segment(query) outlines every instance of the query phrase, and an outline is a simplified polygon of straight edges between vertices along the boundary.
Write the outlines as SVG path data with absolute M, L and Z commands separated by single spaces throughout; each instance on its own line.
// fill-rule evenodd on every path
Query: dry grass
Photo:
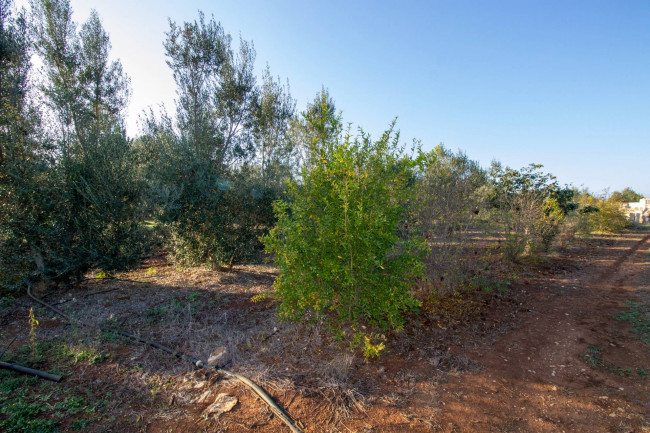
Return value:
M 353 355 L 347 353 L 336 357 L 330 361 L 320 365 L 317 371 L 319 376 L 318 391 L 323 398 L 327 401 L 330 409 L 335 416 L 349 417 L 352 411 L 364 412 L 367 398 L 359 389 L 359 385 L 354 383 L 352 379 L 352 370 L 355 359 Z
M 326 405 L 330 419 L 325 425 L 340 426 L 354 414 L 363 414 L 372 403 L 379 402 L 398 408 L 407 407 L 414 392 L 412 384 L 421 379 L 435 381 L 435 377 L 398 377 L 397 385 L 402 390 L 385 394 L 374 389 L 375 385 L 356 373 L 360 366 L 369 367 L 347 350 L 347 346 L 335 342 L 320 322 L 308 326 L 280 322 L 276 317 L 273 299 L 253 302 L 254 295 L 271 291 L 276 269 L 264 265 L 236 267 L 229 271 L 217 272 L 199 268 L 177 269 L 162 261 L 148 264 L 140 270 L 104 279 L 90 278 L 82 284 L 66 291 L 45 293 L 47 300 L 74 318 L 95 328 L 65 326 L 51 318 L 41 322 L 52 324 L 39 330 L 40 340 L 67 345 L 72 352 L 111 353 L 104 368 L 110 369 L 114 387 L 139 391 L 116 400 L 112 410 L 142 415 L 141 405 L 160 405 L 167 408 L 154 416 L 164 422 L 181 416 L 186 408 L 208 404 L 218 392 L 248 393 L 240 384 L 226 379 L 214 371 L 196 371 L 193 366 L 150 347 L 97 331 L 99 326 L 111 326 L 156 341 L 205 361 L 216 348 L 224 346 L 228 353 L 222 360 L 226 367 L 248 377 L 276 396 L 297 395 Z M 462 359 L 450 355 L 433 345 L 426 352 L 434 371 L 447 368 L 467 368 Z M 81 362 L 74 373 L 78 380 L 84 380 L 85 374 L 97 374 L 96 366 Z M 29 301 L 17 300 L 21 309 L 27 309 Z M 45 311 L 39 311 L 39 320 L 51 316 Z

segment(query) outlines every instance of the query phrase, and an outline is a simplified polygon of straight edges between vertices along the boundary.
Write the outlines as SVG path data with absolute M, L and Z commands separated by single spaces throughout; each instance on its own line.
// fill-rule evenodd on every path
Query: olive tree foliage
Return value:
M 331 128 L 326 138 L 309 144 L 308 165 L 303 166 L 300 183 L 293 181 L 288 188 L 288 199 L 276 202 L 277 224 L 264 239 L 267 250 L 273 254 L 280 273 L 274 284 L 280 302 L 280 315 L 286 318 L 329 317 L 336 323 L 349 320 L 354 324 L 365 322 L 387 328 L 399 328 L 403 322 L 402 313 L 419 305 L 410 293 L 415 278 L 422 275 L 422 244 L 417 237 L 399 237 L 399 229 L 405 219 L 406 209 L 405 203 L 410 195 L 415 162 L 405 154 L 392 127 L 376 142 L 362 132 L 356 137 L 342 131 L 339 117 L 326 111 L 327 123 Z
M 38 240 L 49 230 L 50 220 L 49 210 L 57 198 L 47 196 L 49 185 L 47 174 L 51 160 L 49 144 L 41 139 L 40 116 L 34 105 L 30 101 L 31 44 L 26 11 L 16 13 L 12 0 L 0 0 L 0 282 L 6 288 L 16 288 L 28 279 L 36 277 L 42 267 L 42 258 L 38 257 Z
M 279 80 L 274 80 L 267 65 L 263 73 L 261 87 L 253 107 L 252 131 L 254 143 L 256 147 L 256 163 L 260 169 L 264 187 L 270 191 L 275 191 L 275 198 L 279 198 L 278 192 L 291 177 L 291 169 L 297 165 L 295 149 L 289 135 L 290 120 L 295 113 L 295 103 L 290 94 L 288 86 L 283 86 Z
M 12 228 L 6 239 L 22 245 L 22 254 L 17 255 L 25 271 L 13 280 L 18 283 L 28 278 L 64 280 L 74 277 L 78 278 L 89 268 L 98 267 L 108 270 L 121 269 L 138 262 L 143 249 L 143 234 L 139 222 L 139 184 L 136 180 L 130 143 L 124 132 L 122 117 L 128 97 L 129 83 L 118 62 L 109 60 L 110 41 L 95 12 L 78 32 L 68 0 L 42 0 L 31 3 L 34 22 L 33 44 L 44 63 L 41 92 L 32 94 L 32 99 L 46 102 L 40 113 L 46 120 L 43 127 L 35 130 L 38 120 L 25 120 L 35 128 L 22 128 L 22 143 L 39 143 L 29 152 L 30 168 L 22 170 L 25 180 L 21 188 L 26 199 L 20 206 L 24 224 L 4 226 Z M 21 117 L 29 119 L 23 107 Z M 22 110 L 16 106 L 15 113 Z
M 170 29 L 164 44 L 167 57 L 167 64 L 171 68 L 177 87 L 178 96 L 176 113 L 179 130 L 185 139 L 189 140 L 200 157 L 209 161 L 217 169 L 230 166 L 235 160 L 247 160 L 253 147 L 250 139 L 251 111 L 255 98 L 256 86 L 256 78 L 254 72 L 255 51 L 251 43 L 241 40 L 238 54 L 233 51 L 231 38 L 213 18 L 206 23 L 204 15 L 200 14 L 199 21 L 187 22 L 180 26 L 170 20 Z
M 416 185 L 417 193 L 414 207 L 422 238 L 426 239 L 430 248 L 425 260 L 427 276 L 436 291 L 442 294 L 456 289 L 474 274 L 481 258 L 472 247 L 476 233 L 483 233 L 486 205 L 487 174 L 476 161 L 472 161 L 462 152 L 454 153 L 440 145 L 433 151 L 433 156 L 420 175 Z
M 290 126 L 290 134 L 298 159 L 298 166 L 308 168 L 319 163 L 318 156 L 318 150 L 321 145 L 329 140 L 335 139 L 340 132 L 340 117 L 337 112 L 335 102 L 326 89 L 322 88 L 305 110 L 293 119 Z
M 534 254 L 548 251 L 567 214 L 576 209 L 577 205 L 573 201 L 574 191 L 567 187 L 560 187 L 553 175 L 541 172 L 542 165 L 532 164 L 519 170 L 506 167 L 505 169 L 498 163 L 493 163 L 490 172 L 491 189 L 490 200 L 492 208 L 492 221 L 505 238 L 502 248 L 503 257 L 516 262 L 523 254 Z
M 289 119 L 293 115 L 294 105 L 288 90 L 272 78 L 267 68 L 260 88 L 254 73 L 255 52 L 251 43 L 240 40 L 238 51 L 233 48 L 232 39 L 214 19 L 207 20 L 201 13 L 198 20 L 180 25 L 170 21 L 170 29 L 164 44 L 169 66 L 173 72 L 178 94 L 175 119 L 164 112 L 158 115 L 151 112 L 143 120 L 143 135 L 139 141 L 143 175 L 150 187 L 152 213 L 168 231 L 169 247 L 175 260 L 190 265 L 207 264 L 213 267 L 232 264 L 250 257 L 259 246 L 259 237 L 274 223 L 271 202 L 278 197 L 282 179 L 291 174 L 285 167 L 291 162 L 291 150 L 286 137 Z

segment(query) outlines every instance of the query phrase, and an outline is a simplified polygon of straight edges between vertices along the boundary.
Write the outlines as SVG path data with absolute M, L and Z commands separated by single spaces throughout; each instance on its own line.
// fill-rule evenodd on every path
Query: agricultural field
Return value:
M 358 2 L 327 8 L 296 2 L 221 5 L 214 2 L 116 2 L 104 0 L 0 0 L 0 431 L 36 433 L 81 431 L 96 432 L 650 432 L 650 197 L 643 164 L 648 149 L 646 65 L 638 50 L 650 45 L 649 8 L 604 5 L 585 14 L 584 5 L 511 3 L 507 13 L 486 3 L 428 2 L 408 12 L 409 7 Z
M 272 285 L 278 271 L 268 262 L 219 271 L 173 266 L 163 255 L 150 257 L 139 270 L 112 276 L 89 274 L 82 284 L 66 288 L 37 291 L 36 295 L 87 327 L 67 323 L 26 296 L 2 297 L 0 348 L 8 348 L 2 359 L 64 376 L 58 384 L 5 370 L 0 370 L 0 427 L 7 432 L 103 431 L 128 432 L 284 432 L 289 430 L 252 391 L 215 369 L 201 369 L 150 346 L 96 328 L 100 326 L 118 328 L 205 360 L 218 348 L 227 349 L 217 364 L 248 377 L 264 388 L 304 432 L 502 432 L 506 431 L 567 432 L 649 432 L 650 424 L 650 232 L 639 229 L 622 234 L 585 237 L 533 262 L 509 264 L 494 259 L 492 284 L 439 297 L 423 304 L 418 315 L 407 316 L 403 330 L 387 332 L 385 349 L 378 358 L 364 359 L 363 353 L 319 324 L 292 323 L 278 320 Z M 213 406 L 220 393 L 237 400 L 235 405 L 222 412 Z

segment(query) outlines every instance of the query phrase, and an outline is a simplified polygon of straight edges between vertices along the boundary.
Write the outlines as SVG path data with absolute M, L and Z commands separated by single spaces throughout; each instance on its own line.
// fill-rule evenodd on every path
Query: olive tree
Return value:
M 219 23 L 200 14 L 198 20 L 180 25 L 172 22 L 164 44 L 169 66 L 176 82 L 178 95 L 175 119 L 164 113 L 157 115 L 151 112 L 144 119 L 142 136 L 139 144 L 144 176 L 149 186 L 153 214 L 166 229 L 168 244 L 174 258 L 179 262 L 193 265 L 207 264 L 213 267 L 232 264 L 250 257 L 260 245 L 258 239 L 273 223 L 271 203 L 278 195 L 282 179 L 290 175 L 290 171 L 283 168 L 290 163 L 291 150 L 286 137 L 289 119 L 293 114 L 294 105 L 288 90 L 273 79 L 267 69 L 260 88 L 254 72 L 255 52 L 251 42 L 240 40 L 238 48 L 233 47 L 232 39 Z
M 79 30 L 72 18 L 72 10 L 67 0 L 39 0 L 32 3 L 34 26 L 33 45 L 44 63 L 41 92 L 32 99 L 46 102 L 39 108 L 46 121 L 37 139 L 47 151 L 40 153 L 38 183 L 33 183 L 32 198 L 29 206 L 39 218 L 32 220 L 32 230 L 22 235 L 22 242 L 32 255 L 40 278 L 55 280 L 81 276 L 88 268 L 99 267 L 109 270 L 120 269 L 137 263 L 143 250 L 143 233 L 139 221 L 140 216 L 139 201 L 140 189 L 135 174 L 130 142 L 126 137 L 123 125 L 123 116 L 129 92 L 129 84 L 119 62 L 109 60 L 110 41 L 95 11 Z
M 48 193 L 49 184 L 47 174 L 52 160 L 48 141 L 41 140 L 40 114 L 30 101 L 31 43 L 26 11 L 16 12 L 12 0 L 0 0 L 0 279 L 4 287 L 17 287 L 31 278 L 35 278 L 44 267 L 43 259 L 39 252 L 39 241 L 50 225 L 49 211 L 54 204 L 43 195 Z

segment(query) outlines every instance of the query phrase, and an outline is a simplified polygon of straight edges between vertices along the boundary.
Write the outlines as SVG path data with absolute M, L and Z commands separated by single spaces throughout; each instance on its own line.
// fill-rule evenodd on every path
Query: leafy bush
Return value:
M 418 221 L 421 235 L 428 240 L 430 248 L 425 260 L 427 275 L 438 293 L 448 292 L 457 289 L 459 285 L 476 271 L 480 257 L 470 253 L 471 259 L 467 258 L 467 253 L 472 247 L 471 231 L 482 230 L 482 219 L 486 207 L 485 190 L 487 179 L 485 171 L 475 162 L 462 153 L 453 153 L 439 145 L 421 174 L 416 186 L 417 192 L 415 203 L 415 217 Z
M 402 313 L 419 305 L 409 292 L 415 278 L 422 275 L 423 243 L 415 236 L 400 238 L 398 232 L 405 216 L 404 202 L 410 194 L 414 162 L 403 154 L 392 127 L 375 143 L 363 132 L 356 138 L 336 133 L 312 147 L 311 159 L 320 161 L 302 171 L 302 183 L 292 182 L 288 189 L 288 201 L 276 201 L 277 226 L 264 239 L 267 250 L 274 254 L 280 275 L 273 284 L 281 301 L 279 309 L 281 317 L 295 319 L 314 316 L 321 317 L 331 312 L 335 321 L 349 320 L 356 324 L 364 320 L 384 328 L 398 328 L 403 324 Z M 332 116 L 331 121 L 340 132 L 340 120 Z
M 497 162 L 491 167 L 492 189 L 490 198 L 493 209 L 493 221 L 506 239 L 502 249 L 504 258 L 515 262 L 523 253 L 532 254 L 548 251 L 553 240 L 558 234 L 567 214 L 575 210 L 577 206 L 573 201 L 574 191 L 567 187 L 561 188 L 557 183 L 554 176 L 541 172 L 542 165 L 532 164 L 519 170 L 515 170 L 508 167 L 504 169 Z
M 631 226 L 631 223 L 621 209 L 621 205 L 617 198 L 612 198 L 598 197 L 591 194 L 587 191 L 583 191 L 578 194 L 578 201 L 580 205 L 579 213 L 580 217 L 579 227 L 579 231 L 583 233 L 601 232 L 610 233 L 619 232 Z

